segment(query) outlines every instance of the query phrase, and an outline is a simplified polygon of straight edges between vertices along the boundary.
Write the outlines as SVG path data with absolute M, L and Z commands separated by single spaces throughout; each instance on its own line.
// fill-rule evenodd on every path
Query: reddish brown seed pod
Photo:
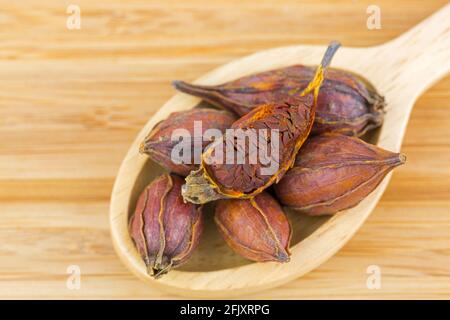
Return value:
M 369 144 L 357 138 L 336 134 L 325 134 L 308 139 L 297 155 L 294 167 L 288 171 L 281 181 L 275 187 L 276 196 L 282 204 L 310 215 L 323 215 L 332 214 L 355 206 L 375 189 L 387 174 L 396 167 L 403 164 L 406 159 L 404 155 L 384 150 L 374 145 Z
M 264 192 L 251 199 L 219 200 L 215 209 L 215 221 L 220 232 L 228 244 L 235 252 L 248 259 L 259 262 L 271 261 L 282 262 L 289 262 L 289 246 L 292 233 L 290 224 L 279 203 L 271 196 L 268 193 Z
M 381 126 L 383 122 L 385 102 L 383 97 L 377 93 L 373 86 L 365 80 L 357 76 L 342 70 L 330 69 L 327 74 L 318 97 L 318 103 L 314 125 L 311 133 L 314 135 L 330 132 L 331 133 L 338 133 L 353 136 L 361 136 L 368 131 Z
M 141 144 L 139 152 L 147 154 L 154 161 L 171 171 L 183 176 L 187 176 L 189 172 L 198 168 L 201 153 L 206 146 L 213 141 L 204 136 L 205 130 L 214 129 L 218 130 L 222 133 L 231 126 L 236 119 L 236 117 L 227 111 L 204 108 L 195 108 L 186 111 L 176 112 L 170 114 L 168 118 L 160 122 L 154 127 Z M 186 155 L 180 154 L 186 150 L 189 154 Z M 173 154 L 174 150 L 178 153 Z M 172 139 L 176 133 L 175 139 Z
M 329 69 L 319 92 L 315 120 L 312 130 L 312 134 L 318 134 L 326 132 L 335 132 L 350 135 L 360 136 L 369 130 L 380 126 L 383 121 L 384 98 L 378 94 L 370 83 L 358 76 L 342 70 L 334 69 Z M 173 84 L 176 89 L 185 93 L 200 97 L 214 105 L 222 107 L 232 111 L 241 116 L 248 113 L 259 105 L 277 102 L 286 100 L 286 97 L 299 95 L 306 87 L 313 76 L 315 67 L 300 65 L 295 65 L 287 67 L 263 72 L 248 76 L 218 86 L 207 86 L 195 85 L 180 81 L 174 81 Z
M 148 274 L 157 278 L 187 261 L 197 246 L 203 228 L 202 211 L 201 207 L 188 203 L 184 203 L 181 194 L 181 187 L 184 179 L 172 174 L 163 174 L 148 185 L 139 197 L 134 214 L 130 221 L 129 231 L 139 253 L 142 257 L 146 265 Z
M 207 147 L 202 156 L 200 169 L 192 172 L 187 178 L 182 190 L 183 197 L 187 201 L 200 204 L 219 199 L 234 198 L 251 198 L 279 180 L 292 165 L 299 149 L 309 134 L 313 124 L 318 92 L 323 79 L 323 75 L 339 45 L 338 43 L 332 43 L 328 48 L 321 63 L 314 77 L 302 94 L 286 100 L 257 107 L 234 123 L 231 128 L 235 134 L 230 134 L 228 130 L 222 138 Z M 236 138 L 236 133 L 248 134 L 253 132 L 255 138 L 257 134 L 259 139 L 252 139 L 248 142 L 244 139 Z M 241 155 L 240 162 L 234 155 Z M 223 153 L 222 157 L 216 156 Z M 261 134 L 266 131 L 267 135 Z

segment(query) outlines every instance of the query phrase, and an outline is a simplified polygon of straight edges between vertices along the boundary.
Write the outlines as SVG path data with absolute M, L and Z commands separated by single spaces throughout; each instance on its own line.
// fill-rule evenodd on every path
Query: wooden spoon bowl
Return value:
M 285 264 L 269 263 L 252 263 L 239 257 L 228 248 L 213 224 L 211 214 L 206 213 L 206 227 L 200 246 L 190 261 L 185 265 L 156 280 L 147 275 L 145 265 L 136 250 L 128 232 L 128 221 L 133 212 L 138 195 L 151 180 L 164 170 L 139 152 L 139 144 L 156 123 L 166 118 L 170 113 L 192 108 L 199 103 L 199 99 L 179 92 L 167 102 L 148 122 L 136 138 L 121 165 L 112 193 L 110 215 L 112 238 L 117 253 L 127 267 L 148 284 L 162 288 L 170 292 L 191 297 L 228 297 L 249 293 L 283 284 L 312 270 L 332 256 L 352 237 L 369 215 L 378 202 L 390 179 L 390 175 L 366 198 L 358 206 L 330 217 L 309 217 L 293 212 L 287 212 L 294 229 L 291 261 Z M 332 63 L 332 67 L 344 69 L 361 75 L 370 81 L 385 98 L 387 105 L 384 124 L 378 133 L 377 145 L 391 151 L 400 151 L 402 140 L 414 102 L 420 94 L 450 70 L 450 5 L 449 4 L 416 27 L 394 40 L 379 46 L 367 48 L 340 48 Z M 295 64 L 318 64 L 325 50 L 326 46 L 291 46 L 262 51 L 232 62 L 216 69 L 198 80 L 198 84 L 213 85 L 223 83 L 250 74 Z

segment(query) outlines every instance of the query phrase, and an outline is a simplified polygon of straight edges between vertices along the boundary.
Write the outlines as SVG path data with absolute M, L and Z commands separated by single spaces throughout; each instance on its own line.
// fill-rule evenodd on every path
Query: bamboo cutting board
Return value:
M 0 79 L 1 83 L 0 116 L 0 298 L 172 298 L 172 296 L 148 287 L 129 273 L 114 254 L 109 234 L 108 217 L 109 196 L 118 167 L 132 140 L 147 120 L 173 93 L 169 83 L 173 78 L 191 80 L 223 63 L 262 49 L 284 45 L 326 43 L 331 39 L 338 39 L 346 46 L 368 46 L 382 43 L 402 33 L 444 5 L 445 1 L 430 2 L 425 8 L 420 1 L 377 1 L 381 11 L 381 30 L 368 30 L 366 25 L 368 1 L 317 2 L 277 1 L 246 2 L 166 1 L 162 4 L 155 1 L 77 1 L 81 11 L 81 30 L 71 30 L 66 27 L 68 2 L 28 0 L 16 4 L 0 0 L 3 9 L 0 15 Z M 304 277 L 281 287 L 253 295 L 247 298 L 450 298 L 450 78 L 446 77 L 420 98 L 414 109 L 402 150 L 408 157 L 407 165 L 398 169 L 381 201 L 366 223 L 343 249 L 326 263 Z M 375 264 L 381 271 L 381 289 L 367 289 L 368 269 Z M 80 289 L 67 286 L 75 266 L 82 272 Z

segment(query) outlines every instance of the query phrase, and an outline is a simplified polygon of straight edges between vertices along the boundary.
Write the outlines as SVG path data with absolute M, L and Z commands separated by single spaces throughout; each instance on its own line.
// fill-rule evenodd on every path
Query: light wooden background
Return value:
M 12 1 L 0 0 L 0 298 L 175 298 L 166 293 L 150 288 L 129 273 L 115 255 L 111 244 L 108 225 L 109 197 L 118 167 L 129 145 L 145 122 L 173 93 L 169 82 L 174 79 L 192 80 L 215 67 L 238 57 L 266 48 L 296 44 L 324 44 L 338 38 L 345 46 L 367 46 L 380 44 L 396 37 L 445 4 L 447 1 L 362 1 L 250 1 L 234 0 L 206 1 L 32 0 Z M 425 93 L 415 106 L 402 150 L 408 157 L 407 165 L 398 169 L 376 210 L 352 240 L 335 256 L 315 271 L 287 285 L 243 298 L 450 298 L 450 79 L 449 75 Z M 366 29 L 366 7 L 373 3 L 381 6 L 382 30 Z M 66 9 L 69 4 L 78 4 L 81 9 L 81 30 L 68 30 Z M 366 286 L 368 265 L 379 265 L 382 273 L 381 290 L 369 290 Z M 69 265 L 81 266 L 81 290 L 66 289 L 67 269 Z

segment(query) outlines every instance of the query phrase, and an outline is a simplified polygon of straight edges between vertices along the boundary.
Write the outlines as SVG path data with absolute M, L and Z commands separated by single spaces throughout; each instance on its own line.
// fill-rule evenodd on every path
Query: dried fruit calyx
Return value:
M 204 134 L 206 130 L 213 129 L 218 130 L 222 135 L 226 129 L 229 128 L 236 119 L 231 113 L 225 111 L 205 108 L 196 108 L 185 111 L 171 113 L 168 118 L 158 123 L 150 132 L 142 143 L 139 151 L 146 154 L 154 161 L 171 171 L 183 176 L 187 176 L 190 171 L 197 169 L 200 162 L 200 156 L 203 150 L 212 140 L 208 139 Z
M 215 211 L 215 220 L 220 232 L 230 247 L 237 253 L 251 260 L 261 262 L 267 261 L 288 262 L 290 254 L 289 247 L 292 231 L 288 220 L 278 202 L 271 196 L 268 193 L 264 192 L 251 199 L 225 200 L 221 200 L 217 203 Z
M 358 76 L 342 70 L 334 69 L 329 69 L 327 73 L 318 96 L 316 116 L 312 130 L 312 134 L 318 134 L 326 132 L 336 132 L 344 134 L 360 136 L 366 132 L 381 125 L 383 120 L 384 98 L 378 94 L 370 83 Z M 259 105 L 283 101 L 288 97 L 297 96 L 305 89 L 314 74 L 314 66 L 294 65 L 287 67 L 259 73 L 241 78 L 221 85 L 211 86 L 194 85 L 181 81 L 173 81 L 174 87 L 180 91 L 200 97 L 213 104 L 230 110 L 241 116 L 248 113 Z
M 406 159 L 404 155 L 387 151 L 356 138 L 337 134 L 326 134 L 310 138 L 297 155 L 294 167 L 288 171 L 281 181 L 274 187 L 278 198 L 282 204 L 311 215 L 333 214 L 339 211 L 350 208 L 356 205 L 375 189 L 386 175 L 394 168 L 404 163 Z
M 319 89 L 324 77 L 324 73 L 339 45 L 338 43 L 331 43 L 327 50 L 321 64 L 318 68 L 314 77 L 302 94 L 291 99 L 259 106 L 241 118 L 232 125 L 235 135 L 230 135 L 228 131 L 221 139 L 208 146 L 203 154 L 200 169 L 191 173 L 186 179 L 182 192 L 185 200 L 195 203 L 204 203 L 214 200 L 228 198 L 250 198 L 260 193 L 268 187 L 279 180 L 292 165 L 298 151 L 310 132 L 313 123 Z M 245 139 L 245 135 L 254 131 L 253 137 L 259 136 L 257 141 L 250 139 L 249 144 Z M 223 157 L 218 159 L 217 155 L 222 153 Z M 240 160 L 235 159 L 235 152 Z M 260 135 L 265 132 L 270 134 Z
M 182 178 L 171 174 L 164 174 L 156 179 L 143 191 L 138 200 L 134 215 L 130 222 L 130 234 L 136 246 L 146 265 L 148 274 L 157 278 L 174 268 L 186 262 L 198 244 L 203 227 L 201 207 L 188 203 L 184 203 L 181 194 Z

